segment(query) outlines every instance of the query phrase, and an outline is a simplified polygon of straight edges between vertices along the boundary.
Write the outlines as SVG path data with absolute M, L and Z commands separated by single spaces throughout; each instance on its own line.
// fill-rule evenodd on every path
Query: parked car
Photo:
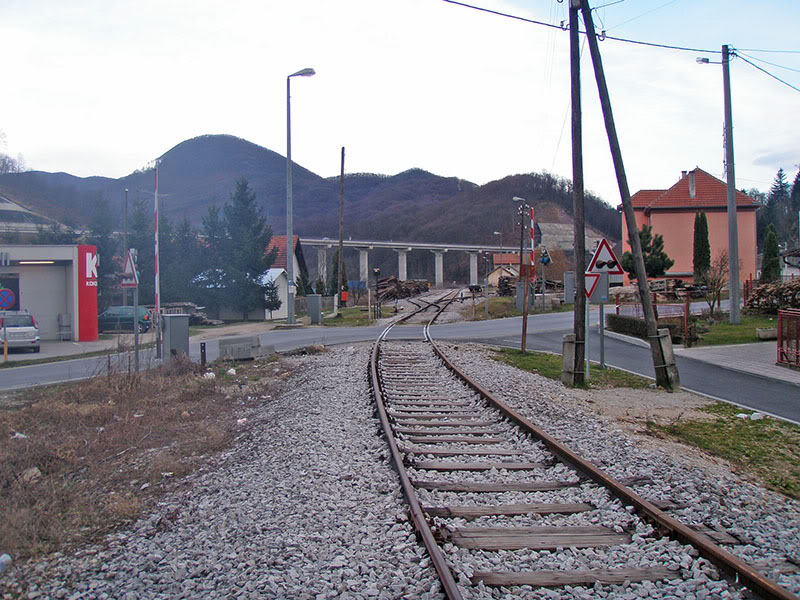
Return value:
M 133 331 L 134 317 L 134 306 L 112 306 L 98 316 L 98 329 L 100 332 L 107 331 Z M 150 328 L 152 323 L 150 313 L 146 307 L 138 307 L 138 319 L 136 319 L 140 333 L 147 332 Z
M 35 353 L 40 352 L 40 334 L 38 325 L 32 315 L 27 311 L 0 311 L 0 348 L 6 340 L 9 348 L 15 348 L 30 349 Z

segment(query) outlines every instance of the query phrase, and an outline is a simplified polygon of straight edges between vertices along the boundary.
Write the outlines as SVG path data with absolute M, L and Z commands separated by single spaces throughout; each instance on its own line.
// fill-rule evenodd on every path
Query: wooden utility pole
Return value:
M 575 345 L 573 373 L 573 385 L 582 385 L 585 380 L 584 366 L 586 325 L 585 262 L 584 186 L 583 181 L 582 144 L 582 121 L 580 75 L 579 22 L 578 12 L 580 8 L 580 0 L 570 0 L 569 18 L 570 40 L 572 137 L 573 201 L 574 231 L 575 283 L 574 326 Z
M 640 239 L 617 135 L 595 29 L 588 0 L 572 0 L 573 4 L 579 2 L 583 17 L 608 138 L 627 226 L 627 230 L 632 252 L 639 294 L 645 317 L 648 339 L 651 349 L 657 384 L 670 391 L 680 387 L 679 375 L 673 356 L 666 357 L 658 331 L 642 252 Z M 665 358 L 670 358 L 671 365 L 666 364 Z M 671 344 L 667 354 L 671 355 Z M 670 343 L 668 337 L 666 343 Z
M 341 301 L 341 293 L 344 289 L 343 249 L 344 210 L 344 173 L 345 147 L 342 147 L 341 152 L 340 196 L 339 209 L 339 235 L 338 258 L 337 269 L 338 267 L 338 292 L 339 298 Z

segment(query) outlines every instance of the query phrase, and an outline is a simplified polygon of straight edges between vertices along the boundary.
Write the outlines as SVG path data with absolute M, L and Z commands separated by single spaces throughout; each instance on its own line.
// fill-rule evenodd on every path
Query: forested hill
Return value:
M 572 211 L 571 182 L 546 173 L 514 175 L 479 186 L 463 179 L 441 177 L 417 168 L 391 176 L 372 174 L 348 174 L 345 178 L 345 231 L 350 237 L 438 242 L 492 242 L 494 230 L 509 234 L 516 230 L 512 196 L 520 196 L 541 209 L 538 218 L 545 222 L 569 222 Z M 239 178 L 247 178 L 276 234 L 285 231 L 286 165 L 284 156 L 239 138 L 226 135 L 207 135 L 183 141 L 162 156 L 159 168 L 160 213 L 174 222 L 187 218 L 198 226 L 211 205 L 225 203 Z M 99 177 L 80 178 L 64 173 L 26 172 L 0 175 L 0 193 L 31 209 L 74 226 L 86 226 L 99 203 L 107 204 L 121 228 L 125 187 L 129 189 L 129 202 L 152 202 L 153 172 L 141 170 L 119 179 Z M 297 164 L 293 166 L 294 230 L 306 237 L 338 237 L 339 177 L 323 178 Z M 586 223 L 614 240 L 620 240 L 620 220 L 616 210 L 587 193 Z

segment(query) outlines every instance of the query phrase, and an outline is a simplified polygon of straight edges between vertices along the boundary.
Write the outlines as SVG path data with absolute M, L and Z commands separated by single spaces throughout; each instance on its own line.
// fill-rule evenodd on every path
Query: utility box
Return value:
M 176 357 L 180 354 L 189 355 L 189 314 L 161 314 L 163 335 L 163 355 L 165 358 Z
M 321 304 L 322 295 L 317 294 L 306 295 L 307 313 L 311 320 L 311 324 L 318 325 L 322 323 L 322 302 Z
M 517 311 L 523 312 L 524 296 L 525 288 L 524 281 L 520 281 L 517 286 L 516 289 L 515 306 Z M 531 284 L 529 283 L 530 288 L 528 295 L 528 313 L 530 313 L 533 303 L 534 292 Z

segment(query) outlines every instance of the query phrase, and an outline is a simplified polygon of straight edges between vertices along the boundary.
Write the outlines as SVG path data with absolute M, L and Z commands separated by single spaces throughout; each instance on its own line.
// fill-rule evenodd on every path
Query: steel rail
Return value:
M 633 505 L 639 513 L 657 525 L 659 529 L 673 539 L 693 546 L 706 558 L 752 591 L 764 598 L 772 600 L 799 600 L 797 596 L 775 582 L 765 577 L 736 556 L 722 548 L 703 535 L 696 532 L 665 513 L 629 488 L 612 478 L 540 428 L 518 412 L 493 396 L 489 391 L 471 378 L 451 361 L 433 341 L 426 326 L 425 332 L 426 338 L 431 344 L 436 354 L 446 366 L 476 392 L 493 405 L 508 418 L 537 438 L 562 460 L 592 480 L 608 489 L 625 504 Z
M 380 334 L 373 348 L 370 363 L 370 375 L 378 413 L 385 436 L 409 506 L 414 525 L 427 549 L 428 553 L 440 579 L 444 593 L 449 600 L 462 600 L 463 596 L 441 550 L 434 537 L 405 468 L 402 455 L 395 440 L 390 423 L 383 398 L 382 385 L 378 368 L 378 361 L 380 354 L 380 342 L 384 340 L 390 329 L 395 325 L 428 308 L 437 303 L 433 303 L 408 314 L 388 325 Z M 434 316 L 432 321 L 442 312 L 443 308 Z

